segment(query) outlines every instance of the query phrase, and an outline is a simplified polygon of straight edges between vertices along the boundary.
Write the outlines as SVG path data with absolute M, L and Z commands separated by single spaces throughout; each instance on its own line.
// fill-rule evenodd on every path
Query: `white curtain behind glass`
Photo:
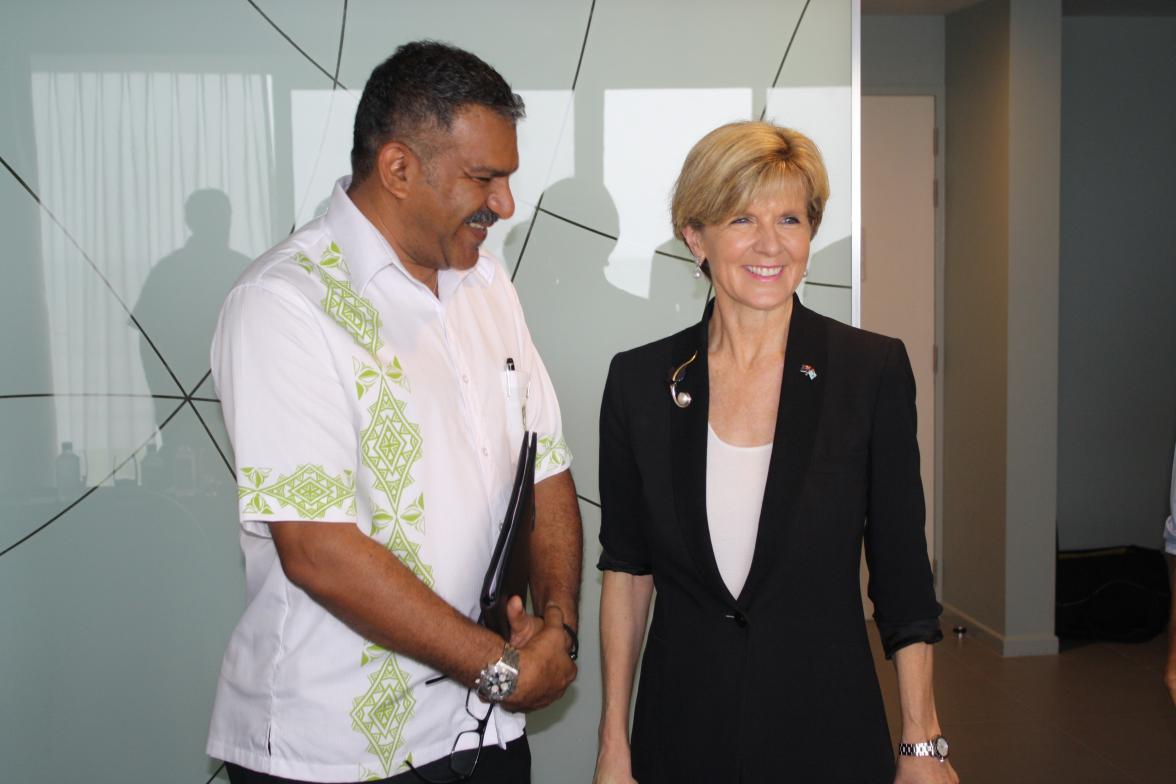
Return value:
M 216 306 L 189 294 L 191 289 L 208 289 L 209 274 L 225 289 L 248 257 L 256 256 L 271 243 L 273 144 L 270 78 L 263 74 L 35 72 L 31 77 L 38 166 L 36 186 L 43 202 L 60 220 L 102 272 L 128 308 L 132 308 L 180 381 L 181 390 L 147 349 L 127 313 L 59 228 L 45 215 L 41 227 L 58 441 L 70 441 L 88 457 L 91 483 L 153 434 L 162 410 L 146 395 L 191 392 L 207 369 L 207 341 Z M 200 190 L 231 211 L 231 232 L 220 241 L 200 245 L 185 221 L 185 202 Z M 140 296 L 154 269 L 152 303 L 144 307 Z M 204 246 L 221 248 L 221 257 L 204 259 Z

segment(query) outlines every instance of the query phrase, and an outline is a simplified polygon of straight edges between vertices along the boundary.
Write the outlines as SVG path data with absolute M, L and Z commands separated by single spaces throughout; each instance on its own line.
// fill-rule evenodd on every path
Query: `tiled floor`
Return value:
M 1136 645 L 1096 643 L 1071 648 L 1056 656 L 1004 658 L 984 640 L 971 636 L 960 639 L 950 636 L 935 646 L 935 689 L 941 724 L 952 745 L 951 759 L 964 784 L 1176 784 L 1176 710 L 1161 679 L 1167 644 L 1163 635 L 1150 642 Z M 896 681 L 892 664 L 882 659 L 875 637 L 875 653 L 892 733 L 896 736 L 900 728 Z M 945 631 L 956 622 L 945 616 Z

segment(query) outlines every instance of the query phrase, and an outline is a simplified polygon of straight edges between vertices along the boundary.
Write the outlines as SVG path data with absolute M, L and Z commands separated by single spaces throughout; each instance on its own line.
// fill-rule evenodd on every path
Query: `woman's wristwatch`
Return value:
M 941 763 L 947 760 L 950 748 L 947 739 L 942 735 L 937 735 L 928 741 L 909 744 L 899 742 L 898 749 L 899 756 L 933 757 Z

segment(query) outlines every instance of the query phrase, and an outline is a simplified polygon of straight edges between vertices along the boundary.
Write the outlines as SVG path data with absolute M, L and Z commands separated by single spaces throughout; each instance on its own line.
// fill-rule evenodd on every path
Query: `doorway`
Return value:
M 935 234 L 938 184 L 936 178 L 937 133 L 934 97 L 929 95 L 882 95 L 861 97 L 862 199 L 861 325 L 864 329 L 903 339 L 915 375 L 921 473 L 926 501 L 926 531 L 928 555 L 936 572 L 936 586 L 940 585 L 936 509 L 936 384 L 937 378 Z M 862 562 L 863 597 L 868 615 L 874 610 L 865 595 L 865 566 Z

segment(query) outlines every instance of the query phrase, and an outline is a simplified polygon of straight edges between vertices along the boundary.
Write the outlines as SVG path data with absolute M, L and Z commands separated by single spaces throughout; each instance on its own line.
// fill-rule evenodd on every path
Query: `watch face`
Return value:
M 488 686 L 493 699 L 500 700 L 504 698 L 511 685 L 501 673 L 495 673 L 489 680 Z
M 496 664 L 484 671 L 482 681 L 479 685 L 479 693 L 488 700 L 492 702 L 498 702 L 510 696 L 514 691 L 517 684 L 517 673 L 509 670 L 500 663 Z
M 939 736 L 933 741 L 936 754 L 941 757 L 946 757 L 949 752 L 949 744 L 946 738 L 942 736 Z
M 476 683 L 478 694 L 485 700 L 493 703 L 501 701 L 512 695 L 517 686 L 519 657 L 519 652 L 507 642 L 500 660 L 486 667 L 481 673 Z

